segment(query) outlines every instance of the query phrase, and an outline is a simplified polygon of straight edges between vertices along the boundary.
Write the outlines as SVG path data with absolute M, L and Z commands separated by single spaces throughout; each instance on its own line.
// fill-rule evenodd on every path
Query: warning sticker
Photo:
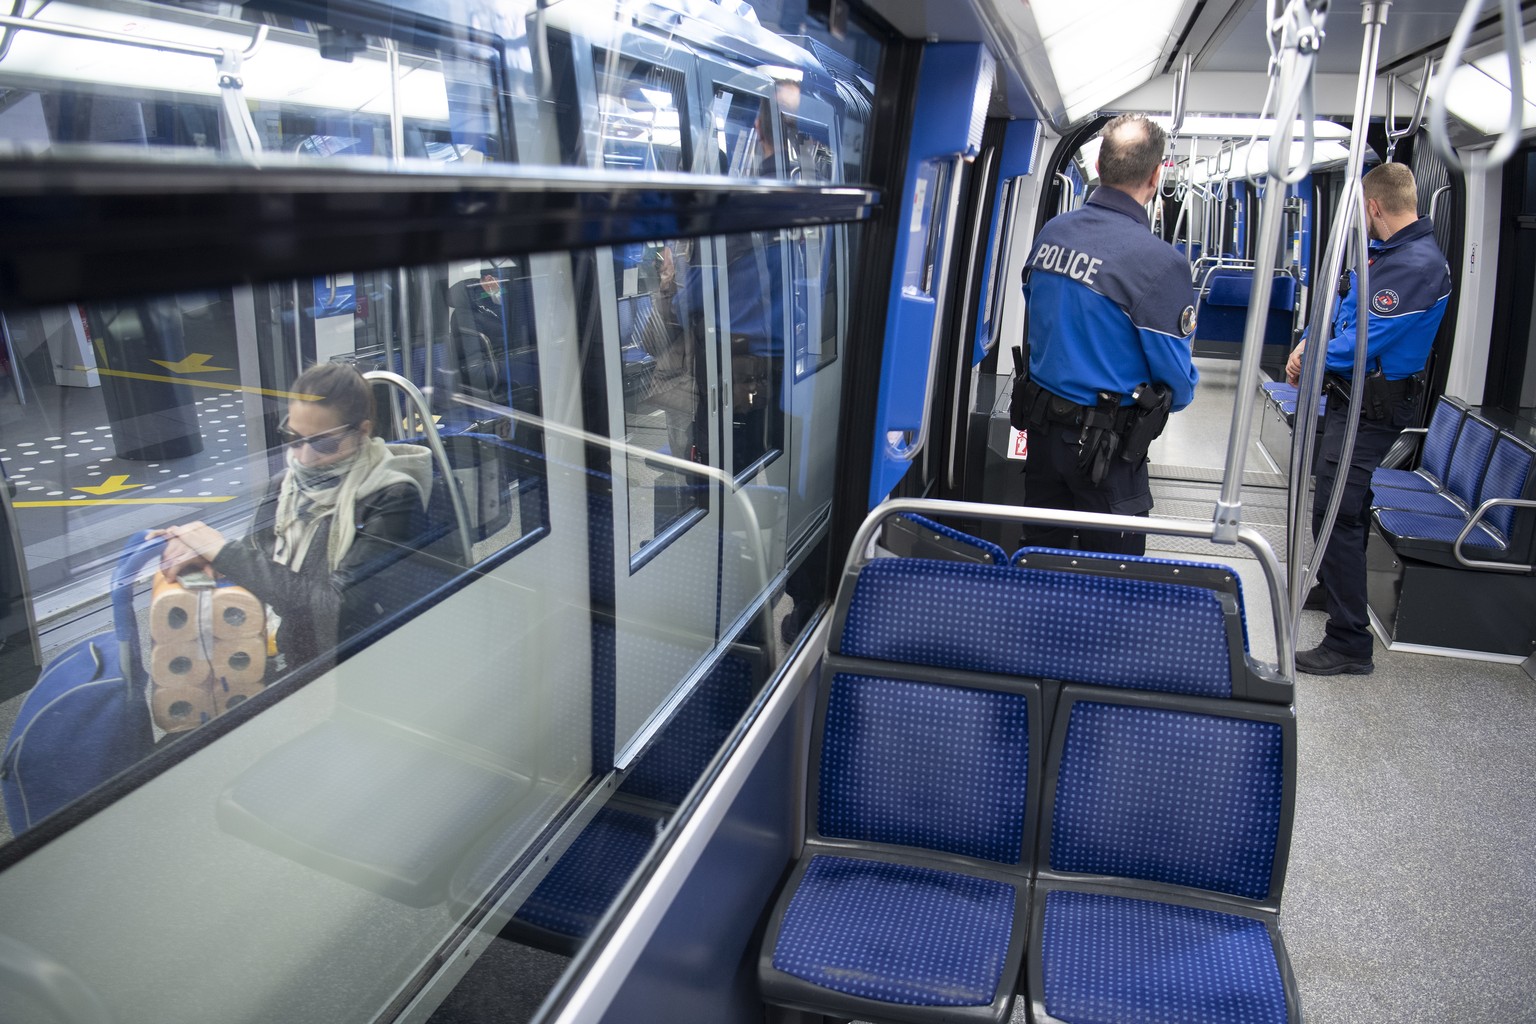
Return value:
M 1026 461 L 1028 456 L 1028 443 L 1027 430 L 1022 430 L 1015 428 L 1011 428 L 1011 434 L 1008 458 L 1012 460 Z

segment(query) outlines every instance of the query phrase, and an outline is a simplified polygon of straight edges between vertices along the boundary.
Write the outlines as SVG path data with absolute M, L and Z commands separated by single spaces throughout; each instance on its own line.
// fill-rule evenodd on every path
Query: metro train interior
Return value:
M 629 1022 L 1536 1022 L 1536 799 L 1536 86 L 1523 71 L 1536 3 L 1421 0 L 13 0 L 0 16 L 0 733 L 0 1023 Z M 1170 144 L 1148 221 L 1190 264 L 1198 389 L 1151 447 L 1147 558 L 1022 548 L 1025 523 L 1104 524 L 1030 508 L 1027 435 L 1009 424 L 1032 238 L 1097 188 L 1098 130 L 1128 111 L 1164 125 Z M 1391 160 L 1409 165 L 1453 279 L 1419 418 L 1387 458 L 1444 505 L 1432 516 L 1376 502 L 1367 550 L 1375 672 L 1326 677 L 1296 671 L 1325 618 L 1301 604 L 1314 575 L 1311 512 L 1322 361 L 1286 386 L 1286 358 L 1309 325 L 1328 324 L 1363 246 L 1361 174 Z M 231 539 L 253 530 L 297 449 L 287 420 L 301 372 L 327 362 L 354 365 L 372 390 L 371 435 L 432 467 L 405 535 L 337 589 L 369 594 L 364 616 L 289 610 L 210 573 L 174 584 L 156 576 L 154 531 L 199 521 Z M 300 619 L 321 643 L 284 647 Z

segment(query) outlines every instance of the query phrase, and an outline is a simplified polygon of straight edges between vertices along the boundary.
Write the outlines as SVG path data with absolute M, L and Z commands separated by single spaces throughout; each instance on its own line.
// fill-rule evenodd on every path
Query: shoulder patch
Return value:
M 1371 308 L 1379 314 L 1388 314 L 1393 313 L 1400 303 L 1400 297 L 1396 291 L 1391 289 L 1381 289 L 1374 294 L 1371 301 Z
M 1195 331 L 1197 320 L 1196 309 L 1192 304 L 1184 308 L 1180 318 L 1180 328 L 1183 335 L 1190 335 Z

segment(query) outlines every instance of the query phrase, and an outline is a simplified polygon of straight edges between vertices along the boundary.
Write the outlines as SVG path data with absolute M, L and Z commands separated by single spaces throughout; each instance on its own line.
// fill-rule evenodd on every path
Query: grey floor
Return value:
M 1308 1024 L 1390 1024 L 1429 1021 L 1487 1024 L 1536 1023 L 1536 913 L 1529 887 L 1536 877 L 1536 684 L 1516 666 L 1386 651 L 1378 643 L 1372 676 L 1297 677 L 1298 769 L 1295 824 L 1282 910 L 1282 928 Z M 1159 515 L 1209 519 L 1215 487 L 1204 494 L 1187 480 L 1221 464 L 1236 385 L 1233 365 L 1199 361 L 1203 382 L 1194 406 L 1174 418 L 1153 462 L 1175 469 L 1155 484 Z M 1275 647 L 1262 573 L 1256 561 L 1232 559 L 1243 580 L 1254 655 L 1273 659 Z M 1243 493 L 1244 520 L 1259 527 L 1283 558 L 1284 490 L 1254 486 Z M 1305 612 L 1297 646 L 1312 647 L 1321 639 L 1324 614 Z M 1199 557 L 1220 555 L 1210 545 Z

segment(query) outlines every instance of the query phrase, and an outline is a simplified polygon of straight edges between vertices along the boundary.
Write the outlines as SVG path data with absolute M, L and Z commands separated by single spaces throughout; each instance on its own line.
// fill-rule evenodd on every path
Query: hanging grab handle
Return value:
M 1431 77 L 1432 59 L 1426 56 L 1419 81 L 1418 94 L 1414 111 L 1407 127 L 1400 130 L 1396 128 L 1396 116 L 1397 74 L 1388 75 L 1387 88 L 1386 132 L 1388 143 L 1385 160 L 1392 162 L 1398 142 L 1413 135 L 1423 124 L 1429 90 L 1428 85 Z
M 1428 121 L 1431 141 L 1437 153 L 1449 167 L 1464 173 L 1465 167 L 1453 149 L 1448 134 L 1446 101 L 1451 80 L 1458 68 L 1469 37 L 1483 6 L 1483 0 L 1467 0 L 1430 87 L 1433 104 Z M 1484 166 L 1490 168 L 1502 165 L 1518 146 L 1523 128 L 1523 110 L 1525 102 L 1522 67 L 1523 32 L 1518 0 L 1500 0 L 1502 42 L 1510 78 L 1510 107 L 1506 125 Z

